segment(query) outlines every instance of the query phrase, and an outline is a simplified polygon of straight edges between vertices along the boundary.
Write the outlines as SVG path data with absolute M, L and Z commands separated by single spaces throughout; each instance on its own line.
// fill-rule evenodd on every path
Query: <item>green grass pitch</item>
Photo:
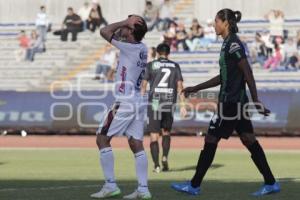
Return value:
M 90 194 L 99 190 L 100 186 L 103 182 L 103 177 L 98 163 L 98 153 L 96 149 L 2 149 L 0 152 L 0 200 L 82 200 L 89 199 Z M 202 194 L 196 197 L 190 196 L 176 192 L 170 189 L 170 183 L 174 181 L 181 181 L 188 180 L 193 175 L 196 162 L 199 154 L 199 150 L 171 150 L 170 161 L 171 172 L 156 174 L 152 173 L 152 163 L 149 155 L 149 185 L 154 199 L 163 200 L 183 200 L 192 199 L 215 200 L 250 200 L 257 199 L 248 195 L 257 189 L 261 184 L 262 179 L 255 167 L 246 151 L 236 150 L 218 150 L 216 158 L 213 165 L 209 171 L 202 186 Z M 274 173 L 281 183 L 282 187 L 282 192 L 278 194 L 264 197 L 258 199 L 271 200 L 295 200 L 300 199 L 300 151 L 267 151 L 267 156 Z M 116 169 L 116 176 L 123 195 L 132 192 L 136 187 L 134 164 L 134 159 L 132 154 L 126 150 L 114 150 Z

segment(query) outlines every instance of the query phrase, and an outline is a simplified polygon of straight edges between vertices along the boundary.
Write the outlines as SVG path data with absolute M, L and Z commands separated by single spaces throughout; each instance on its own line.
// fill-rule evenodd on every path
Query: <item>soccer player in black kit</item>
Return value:
M 162 43 L 157 46 L 156 50 L 158 54 L 158 59 L 147 64 L 146 71 L 143 80 L 141 90 L 142 94 L 145 94 L 148 82 L 150 83 L 149 104 L 147 113 L 148 117 L 148 124 L 147 131 L 150 132 L 151 140 L 150 146 L 152 158 L 154 163 L 154 172 L 158 173 L 161 171 L 159 161 L 159 146 L 158 141 L 159 137 L 159 133 L 162 133 L 162 147 L 163 151 L 162 162 L 162 171 L 169 171 L 168 158 L 171 140 L 170 133 L 172 128 L 173 120 L 173 113 L 177 100 L 177 94 L 180 94 L 180 111 L 181 117 L 185 117 L 186 113 L 185 104 L 185 98 L 182 92 L 183 86 L 183 80 L 179 64 L 176 63 L 168 59 L 170 53 L 170 49 L 169 45 Z
M 234 130 L 238 133 L 242 143 L 250 151 L 252 160 L 263 177 L 265 182 L 263 186 L 256 192 L 251 195 L 260 196 L 280 192 L 280 187 L 273 175 L 268 164 L 264 151 L 255 137 L 253 127 L 245 106 L 249 101 L 246 92 L 246 83 L 250 91 L 253 102 L 258 112 L 264 116 L 268 116 L 270 112 L 258 99 L 256 86 L 252 71 L 250 67 L 245 54 L 245 50 L 239 38 L 236 34 L 238 31 L 237 23 L 241 20 L 241 13 L 238 11 L 233 11 L 229 9 L 222 9 L 217 14 L 215 20 L 215 28 L 216 34 L 221 36 L 224 40 L 221 50 L 219 63 L 220 67 L 220 74 L 206 82 L 192 87 L 184 88 L 183 93 L 187 96 L 192 93 L 202 90 L 220 85 L 219 101 L 218 106 L 218 114 L 214 116 L 210 123 L 205 141 L 204 147 L 200 154 L 195 174 L 191 181 L 183 183 L 173 183 L 171 187 L 177 191 L 188 193 L 192 195 L 196 195 L 200 194 L 200 186 L 204 177 L 214 158 L 218 143 L 222 139 L 228 139 Z

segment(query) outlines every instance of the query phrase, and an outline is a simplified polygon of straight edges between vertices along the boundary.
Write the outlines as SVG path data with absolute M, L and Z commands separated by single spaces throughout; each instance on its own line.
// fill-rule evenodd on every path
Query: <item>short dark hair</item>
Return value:
M 223 21 L 223 22 L 227 20 L 229 25 L 229 31 L 232 33 L 237 33 L 239 30 L 237 24 L 241 20 L 242 16 L 241 12 L 239 11 L 234 11 L 230 9 L 226 8 L 221 10 L 217 12 L 217 17 Z
M 40 6 L 40 10 L 45 9 L 45 6 Z
M 69 11 L 73 11 L 73 8 L 72 7 L 68 7 L 67 11 L 68 10 Z
M 142 41 L 142 40 L 147 32 L 148 30 L 147 25 L 144 19 L 144 18 L 141 17 L 141 16 L 137 16 L 141 18 L 142 22 L 141 24 L 135 24 L 134 27 L 133 33 L 134 39 L 138 42 Z M 130 17 L 134 15 L 132 15 L 127 16 Z
M 170 53 L 170 46 L 169 45 L 165 43 L 162 43 L 158 45 L 156 49 L 157 53 L 161 55 L 162 54 L 169 55 Z

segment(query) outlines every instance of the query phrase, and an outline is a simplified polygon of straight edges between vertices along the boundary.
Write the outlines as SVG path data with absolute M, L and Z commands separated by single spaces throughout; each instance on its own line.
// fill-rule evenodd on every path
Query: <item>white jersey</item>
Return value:
M 147 48 L 145 44 L 141 43 L 131 43 L 123 42 L 112 39 L 111 44 L 120 50 L 120 54 L 116 72 L 115 77 L 115 96 L 117 101 L 121 101 L 123 100 L 128 101 L 132 100 L 136 102 L 136 97 L 140 97 L 140 93 L 141 81 L 142 81 L 147 63 Z

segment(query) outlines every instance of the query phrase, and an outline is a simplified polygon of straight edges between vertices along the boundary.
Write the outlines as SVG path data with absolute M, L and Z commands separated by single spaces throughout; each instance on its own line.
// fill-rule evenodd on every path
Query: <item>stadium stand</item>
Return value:
M 31 91 L 45 91 L 49 90 L 51 84 L 56 81 L 70 81 L 75 89 L 79 78 L 84 77 L 85 81 L 81 81 L 81 89 L 92 90 L 97 88 L 101 88 L 102 84 L 95 81 L 91 78 L 94 73 L 96 61 L 107 48 L 110 48 L 97 32 L 93 34 L 85 32 L 78 35 L 78 41 L 74 43 L 69 42 L 65 43 L 61 42 L 58 37 L 50 33 L 48 35 L 46 53 L 36 55 L 35 62 L 16 62 L 14 56 L 14 52 L 18 47 L 17 35 L 20 30 L 30 30 L 34 29 L 34 24 L 30 22 L 22 23 L 0 23 L 0 29 L 0 90 Z M 218 55 L 221 42 L 217 42 L 211 45 L 209 49 L 193 52 L 176 52 L 172 54 L 172 59 L 181 64 L 182 70 L 186 81 L 186 85 L 191 85 L 205 80 L 212 76 L 218 72 Z M 269 72 L 260 68 L 254 67 L 254 71 L 257 82 L 259 88 L 275 88 L 286 89 L 293 88 L 300 89 L 300 71 L 280 72 L 281 71 Z M 240 33 L 246 40 L 249 44 L 254 40 L 255 32 L 264 30 L 268 22 L 262 19 L 254 20 L 243 20 L 240 24 Z M 194 0 L 176 0 L 175 13 L 179 21 L 183 21 L 188 28 L 193 16 Z M 286 19 L 285 27 L 289 32 L 289 36 L 295 36 L 300 23 L 300 19 Z M 145 41 L 149 47 L 157 45 L 161 40 L 161 33 L 154 31 L 147 34 Z M 61 84 L 61 89 L 68 89 Z

